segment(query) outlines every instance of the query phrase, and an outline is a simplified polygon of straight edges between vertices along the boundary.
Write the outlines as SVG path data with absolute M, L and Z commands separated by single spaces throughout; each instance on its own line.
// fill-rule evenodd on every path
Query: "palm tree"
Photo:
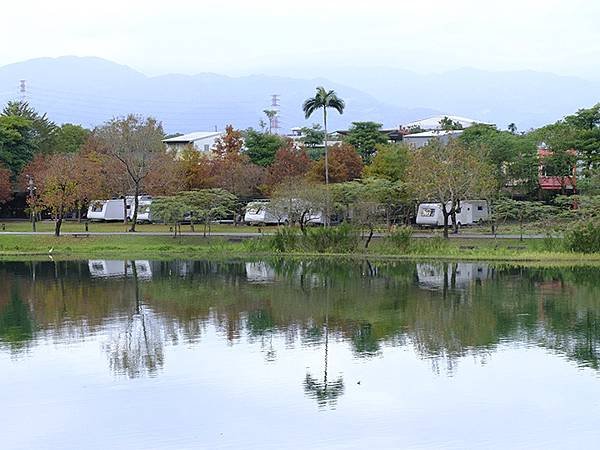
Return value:
M 328 152 L 327 116 L 327 109 L 332 108 L 343 114 L 345 106 L 345 102 L 340 98 L 336 94 L 333 90 L 328 91 L 323 87 L 317 87 L 315 97 L 312 97 L 306 100 L 303 105 L 303 110 L 305 114 L 305 118 L 308 119 L 313 113 L 319 109 L 323 109 L 323 119 L 325 138 L 324 136 L 325 159 L 325 181 L 327 186 L 329 183 Z
M 510 123 L 507 128 L 510 133 L 515 134 L 517 131 L 517 127 L 515 123 Z
M 273 133 L 272 132 L 273 119 L 275 118 L 278 112 L 276 111 L 278 110 L 271 110 L 267 109 L 263 111 L 267 117 L 269 121 L 269 134 Z

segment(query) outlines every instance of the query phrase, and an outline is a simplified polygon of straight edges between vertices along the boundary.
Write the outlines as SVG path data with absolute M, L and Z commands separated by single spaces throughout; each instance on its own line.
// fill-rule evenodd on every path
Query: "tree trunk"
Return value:
M 127 199 L 125 194 L 123 197 L 123 208 L 124 216 L 123 223 L 126 224 L 127 224 L 128 217 L 127 206 Z
M 329 226 L 330 203 L 329 180 L 328 150 L 328 143 L 327 120 L 327 110 L 326 106 L 323 107 L 324 113 L 324 147 L 325 169 L 326 198 L 326 208 L 325 215 L 324 226 Z
M 63 219 L 63 215 L 61 211 L 58 215 L 57 213 L 55 224 L 55 236 L 58 237 L 60 236 L 61 228 Z
M 365 245 L 365 249 L 367 249 L 372 239 L 374 232 L 374 231 L 373 227 L 370 227 L 369 230 L 369 234 L 366 240 Z
M 452 222 L 453 230 L 453 234 L 458 234 L 459 230 L 459 226 L 456 215 L 457 212 L 457 208 L 460 208 L 460 201 L 455 204 L 453 203 L 451 211 Z
M 450 238 L 449 237 L 448 228 L 449 230 L 449 217 L 450 213 L 446 211 L 446 209 L 444 205 L 442 207 L 442 211 L 444 219 L 443 232 L 443 237 L 446 239 Z
M 139 198 L 139 183 L 135 184 L 134 196 L 133 209 L 133 213 L 131 223 L 130 232 L 135 232 L 136 230 L 136 226 L 138 214 Z

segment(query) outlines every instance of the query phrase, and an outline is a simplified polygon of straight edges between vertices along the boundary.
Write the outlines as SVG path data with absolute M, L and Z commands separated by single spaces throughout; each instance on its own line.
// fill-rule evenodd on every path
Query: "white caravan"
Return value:
M 152 196 L 139 196 L 138 207 L 137 223 L 151 223 L 152 221 L 151 207 L 152 201 Z M 131 206 L 128 210 L 128 219 L 133 220 L 134 209 L 133 200 L 133 196 L 131 199 Z
M 471 225 L 475 223 L 480 223 L 489 219 L 489 210 L 487 201 L 483 200 L 465 200 L 460 203 L 460 207 L 457 211 L 456 216 L 457 223 L 462 226 L 465 225 Z M 417 225 L 433 227 L 443 226 L 444 220 L 441 203 L 421 203 L 418 207 L 416 221 Z M 450 215 L 449 220 L 449 225 L 452 225 L 452 218 Z
M 112 199 L 110 200 L 100 200 L 92 201 L 89 206 L 87 216 L 88 220 L 95 221 L 123 221 L 125 218 L 124 203 L 123 199 Z M 126 200 L 127 216 L 129 213 L 133 199 L 128 197 Z
M 281 224 L 285 223 L 288 219 L 287 215 L 284 214 L 280 214 L 271 207 L 270 206 L 270 201 L 265 200 L 261 201 L 254 201 L 247 204 L 244 218 L 244 222 L 249 225 L 258 225 Z

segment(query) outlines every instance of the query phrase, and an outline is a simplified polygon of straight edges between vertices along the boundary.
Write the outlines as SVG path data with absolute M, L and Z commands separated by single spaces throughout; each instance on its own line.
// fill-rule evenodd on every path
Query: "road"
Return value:
M 84 235 L 95 236 L 134 236 L 138 237 L 159 236 L 174 236 L 169 232 L 137 232 L 133 233 L 125 232 L 64 232 L 60 235 L 67 236 L 80 236 Z M 520 234 L 500 234 L 498 235 L 473 233 L 450 234 L 450 239 L 520 239 Z M 246 239 L 273 235 L 275 233 L 269 232 L 261 233 L 253 232 L 212 232 L 209 237 L 219 237 L 228 238 L 233 240 Z M 53 232 L 28 232 L 24 231 L 18 232 L 8 232 L 0 232 L 0 236 L 21 236 L 44 235 L 53 235 Z M 411 237 L 422 239 L 433 238 L 441 234 L 423 233 L 414 233 Z M 525 234 L 522 239 L 542 239 L 548 236 L 545 234 Z M 203 234 L 200 232 L 182 232 L 180 236 L 202 238 Z M 387 236 L 385 233 L 375 233 L 372 238 L 383 238 Z

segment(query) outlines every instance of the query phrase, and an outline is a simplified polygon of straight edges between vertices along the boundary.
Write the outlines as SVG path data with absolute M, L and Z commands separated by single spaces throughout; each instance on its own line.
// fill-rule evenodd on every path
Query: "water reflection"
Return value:
M 386 346 L 408 346 L 438 370 L 441 364 L 452 372 L 461 356 L 473 355 L 485 362 L 501 342 L 544 346 L 586 367 L 599 368 L 600 292 L 597 268 L 542 269 L 491 265 L 483 263 L 426 263 L 372 262 L 342 263 L 323 260 L 297 261 L 278 259 L 255 262 L 233 261 L 115 261 L 0 263 L 0 346 L 17 356 L 30 346 L 43 342 L 78 342 L 100 334 L 111 371 L 131 377 L 159 374 L 168 359 L 168 347 L 181 343 L 198 344 L 210 325 L 232 346 L 244 340 L 259 347 L 267 362 L 275 362 L 285 347 L 279 350 L 273 342 L 282 338 L 287 347 L 314 347 L 325 354 L 320 376 L 314 368 L 302 376 L 304 389 L 321 404 L 332 405 L 344 389 L 343 377 L 327 375 L 330 339 L 348 344 L 357 358 L 372 358 L 381 355 Z

